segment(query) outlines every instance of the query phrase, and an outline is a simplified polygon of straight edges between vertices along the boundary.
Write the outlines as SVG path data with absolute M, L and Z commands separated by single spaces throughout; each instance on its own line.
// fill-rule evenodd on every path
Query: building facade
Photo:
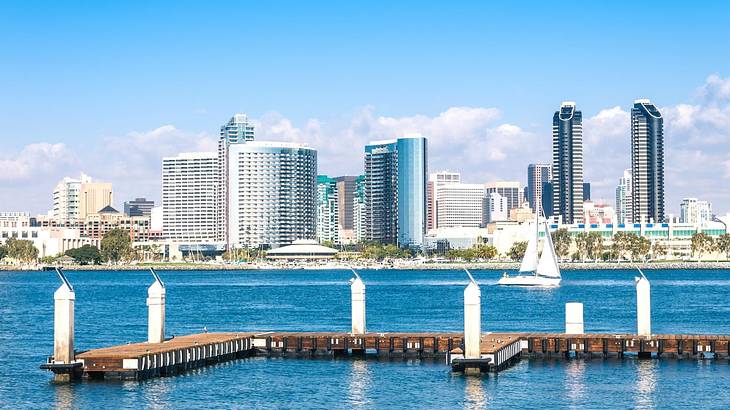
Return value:
M 554 113 L 553 122 L 553 201 L 552 214 L 568 224 L 581 222 L 583 215 L 583 149 L 582 112 L 577 110 L 575 102 L 563 102 L 559 110 Z
M 436 209 L 435 228 L 461 227 L 473 227 L 477 228 L 483 225 L 483 210 L 485 194 L 485 190 L 484 185 L 476 184 L 449 183 L 441 186 L 437 186 L 435 190 L 435 207 Z
M 510 215 L 510 211 L 508 199 L 496 192 L 491 192 L 485 197 L 484 202 L 483 225 L 484 225 L 498 221 L 507 221 Z
M 700 200 L 696 198 L 684 198 L 680 206 L 680 223 L 693 224 L 704 228 L 711 221 L 713 216 L 712 211 L 712 205 L 707 201 Z
M 518 181 L 498 181 L 485 184 L 485 193 L 487 196 L 492 193 L 497 193 L 506 200 L 507 213 L 508 215 L 510 210 L 521 206 L 523 200 L 522 196 L 523 192 L 521 185 Z
M 631 223 L 632 213 L 631 209 L 632 201 L 631 189 L 632 185 L 631 180 L 631 168 L 624 171 L 622 178 L 620 178 L 618 186 L 616 187 L 615 204 L 616 217 L 617 223 Z
M 340 243 L 347 244 L 356 242 L 354 228 L 354 202 L 355 194 L 357 189 L 356 182 L 360 176 L 340 176 L 335 179 L 337 192 L 338 206 L 338 234 Z
M 631 150 L 632 172 L 632 221 L 637 222 L 664 222 L 665 218 L 664 195 L 664 148 L 663 119 L 662 115 L 655 105 L 648 99 L 638 99 L 634 103 L 631 113 Z
M 317 178 L 317 205 L 316 238 L 320 243 L 327 242 L 340 243 L 339 230 L 339 219 L 340 215 L 339 208 L 340 203 L 339 198 L 339 192 L 336 179 L 320 174 Z
M 542 207 L 543 187 L 544 183 L 552 181 L 552 166 L 548 164 L 529 164 L 527 172 L 528 176 L 527 180 L 526 199 L 531 209 L 538 210 Z M 548 192 L 548 196 L 552 196 L 552 192 Z
M 365 181 L 365 240 L 374 241 L 385 244 L 397 244 L 398 221 L 397 217 L 398 207 L 398 159 L 395 139 L 385 141 L 375 141 L 365 146 Z
M 53 194 L 53 208 L 52 213 L 53 217 L 57 222 L 62 223 L 79 221 L 85 219 L 87 215 L 95 213 L 107 206 L 111 206 L 113 200 L 112 183 L 94 182 L 89 176 L 82 174 L 80 179 L 65 178 L 56 185 Z
M 229 248 L 274 248 L 291 244 L 296 240 L 315 239 L 317 213 L 316 209 L 317 197 L 317 150 L 301 144 L 274 142 L 248 141 L 244 143 L 230 144 L 227 149 L 227 194 L 228 200 L 226 212 L 227 228 L 227 243 Z
M 354 242 L 361 242 L 365 241 L 367 237 L 366 220 L 365 180 L 365 176 L 361 175 L 355 179 L 355 189 L 353 199 L 353 220 Z
M 182 153 L 177 156 L 163 158 L 162 182 L 163 234 L 164 238 L 173 242 L 198 243 L 213 243 L 219 241 L 219 221 L 217 217 L 219 184 L 218 156 L 214 153 Z
M 427 140 L 424 136 L 414 134 L 398 138 L 396 145 L 397 154 L 398 194 L 398 210 L 397 214 L 398 228 L 398 246 L 419 249 L 423 249 L 423 243 L 426 232 L 426 215 L 427 211 L 426 196 L 426 186 L 428 174 L 427 161 Z
M 149 217 L 154 206 L 154 201 L 150 200 L 144 198 L 136 198 L 130 201 L 126 201 L 124 204 L 124 213 L 129 216 L 145 216 Z

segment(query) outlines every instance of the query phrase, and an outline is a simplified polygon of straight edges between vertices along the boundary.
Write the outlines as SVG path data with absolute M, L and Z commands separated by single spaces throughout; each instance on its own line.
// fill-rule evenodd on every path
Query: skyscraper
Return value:
M 632 212 L 631 211 L 631 169 L 626 169 L 623 174 L 616 189 L 615 204 L 615 208 L 617 223 L 622 224 L 631 223 Z
M 427 138 L 417 134 L 411 134 L 397 139 L 396 143 L 398 172 L 398 246 L 403 247 L 422 249 L 426 230 L 426 194 L 427 170 Z
M 440 186 L 451 184 L 456 184 L 460 183 L 460 173 L 447 171 L 441 171 L 429 174 L 429 179 L 427 183 L 427 225 L 426 229 L 427 231 L 438 227 L 437 220 L 436 198 L 438 194 L 438 190 Z
M 132 200 L 124 202 L 124 213 L 129 216 L 150 216 L 152 209 L 154 206 L 154 201 L 145 199 L 144 197 L 142 198 L 136 198 Z
M 554 112 L 553 123 L 553 208 L 553 216 L 561 217 L 563 223 L 569 224 L 582 222 L 583 214 L 583 152 L 582 115 L 581 111 L 577 110 L 575 102 L 563 102 L 559 111 Z
M 507 221 L 509 218 L 509 210 L 507 198 L 496 192 L 487 193 L 487 197 L 483 200 L 485 204 L 484 209 L 484 225 L 498 221 Z
M 339 208 L 340 203 L 339 198 L 339 192 L 336 179 L 320 174 L 317 178 L 317 200 L 316 211 L 317 215 L 316 234 L 316 238 L 321 243 L 327 241 L 340 244 L 339 229 L 339 219 L 340 215 Z
M 684 223 L 693 224 L 700 227 L 704 227 L 708 222 L 712 221 L 712 205 L 707 201 L 699 200 L 696 198 L 684 198 L 680 206 L 680 223 Z
M 218 147 L 218 156 L 219 188 L 217 192 L 217 200 L 216 217 L 218 221 L 218 230 L 216 233 L 219 241 L 224 242 L 228 240 L 228 205 L 230 199 L 228 193 L 230 184 L 228 172 L 229 146 L 237 144 L 241 144 L 255 140 L 254 127 L 245 114 L 236 113 L 228 122 L 221 126 Z
M 485 184 L 485 193 L 487 197 L 492 193 L 498 193 L 506 200 L 507 214 L 508 216 L 510 210 L 520 207 L 523 198 L 522 197 L 523 192 L 518 181 L 498 181 Z
M 396 244 L 398 224 L 397 214 L 398 208 L 398 160 L 395 140 L 388 140 L 384 141 L 375 141 L 365 146 L 365 227 L 365 237 L 367 241 L 375 241 L 386 244 Z
M 59 222 L 74 222 L 85 219 L 88 215 L 96 213 L 106 207 L 112 205 L 113 198 L 112 183 L 94 182 L 89 176 L 82 174 L 80 179 L 65 178 L 56 185 L 53 194 L 53 201 L 54 205 L 53 212 L 54 218 Z
M 665 218 L 664 207 L 664 154 L 663 117 L 655 105 L 648 99 L 636 99 L 631 112 L 632 205 L 632 222 L 663 222 Z
M 367 232 L 365 190 L 365 175 L 360 175 L 355 180 L 355 187 L 353 197 L 353 226 L 354 242 L 361 242 L 366 240 L 367 236 Z
M 436 199 L 435 203 L 436 223 L 436 228 L 453 227 L 480 227 L 483 222 L 483 201 L 485 197 L 485 189 L 483 184 L 472 184 L 452 183 L 436 187 L 435 193 Z
M 542 204 L 543 188 L 543 184 L 546 182 L 550 182 L 552 178 L 552 166 L 548 164 L 529 164 L 528 167 L 527 200 L 533 211 L 538 211 L 538 206 Z M 552 191 L 547 194 L 552 196 Z
M 359 176 L 340 176 L 335 178 L 337 192 L 338 208 L 338 234 L 340 243 L 349 243 L 356 242 L 354 232 L 354 198 L 357 187 L 356 182 Z
M 427 157 L 427 139 L 419 135 L 407 135 L 396 140 L 376 141 L 365 146 L 365 166 L 366 236 L 367 240 L 397 244 L 402 247 L 421 248 L 425 237 L 427 208 L 426 197 Z
M 245 143 L 229 144 L 227 153 L 228 157 L 227 184 L 228 200 L 226 213 L 228 246 L 238 248 L 277 247 L 290 244 L 299 239 L 315 239 L 316 221 L 316 198 L 317 150 L 301 144 L 276 142 L 249 141 Z
M 175 242 L 196 243 L 203 243 L 207 244 L 219 242 L 218 231 L 218 221 L 216 216 L 219 181 L 218 159 L 215 153 L 207 153 L 182 153 L 174 157 L 164 157 L 162 161 L 162 178 L 163 236 L 167 239 Z

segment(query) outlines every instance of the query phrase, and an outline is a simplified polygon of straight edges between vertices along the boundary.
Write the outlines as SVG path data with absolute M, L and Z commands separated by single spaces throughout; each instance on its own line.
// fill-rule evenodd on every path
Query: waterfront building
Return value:
M 520 207 L 514 208 L 509 211 L 509 220 L 517 222 L 534 221 L 535 216 L 534 210 L 530 208 L 528 203 L 524 202 Z
M 508 216 L 510 210 L 521 206 L 523 202 L 521 184 L 517 181 L 498 181 L 485 184 L 485 193 L 487 196 L 492 193 L 497 193 L 506 200 L 507 214 Z
M 398 246 L 403 247 L 422 249 L 426 229 L 426 185 L 428 172 L 427 163 L 427 138 L 417 134 L 409 134 L 397 139 L 396 144 L 397 155 L 398 203 L 397 219 L 398 223 Z
M 712 205 L 708 201 L 700 200 L 696 198 L 684 198 L 680 206 L 680 223 L 694 224 L 702 227 L 706 226 L 712 219 Z
M 217 222 L 216 240 L 225 243 L 229 236 L 228 231 L 229 224 L 228 217 L 228 205 L 230 201 L 229 193 L 230 179 L 228 174 L 229 170 L 229 149 L 230 145 L 244 144 L 248 142 L 254 141 L 255 137 L 254 125 L 245 114 L 237 113 L 227 122 L 220 127 L 218 146 L 218 162 L 217 167 L 219 175 L 219 187 L 216 194 L 217 198 L 216 216 Z
M 357 187 L 357 181 L 360 176 L 340 176 L 335 179 L 337 192 L 338 208 L 338 234 L 340 243 L 347 244 L 356 242 L 354 227 L 354 200 Z
M 163 237 L 172 242 L 199 243 L 210 243 L 219 242 L 219 221 L 217 217 L 219 184 L 218 156 L 214 153 L 182 153 L 177 156 L 162 158 L 162 196 L 163 218 Z
M 648 99 L 637 99 L 634 103 L 631 113 L 631 126 L 632 196 L 632 222 L 653 222 L 657 223 L 665 221 L 664 194 L 664 150 L 663 117 L 657 107 Z
M 53 218 L 60 223 L 71 223 L 85 219 L 87 215 L 95 213 L 107 206 L 111 206 L 113 198 L 112 187 L 112 183 L 95 182 L 88 176 L 83 173 L 79 179 L 65 178 L 56 185 L 53 194 Z
M 365 146 L 365 178 L 366 240 L 389 244 L 396 244 L 402 247 L 421 248 L 426 229 L 427 202 L 426 198 L 427 172 L 427 139 L 420 135 L 415 134 L 404 136 L 394 140 L 374 141 Z
M 588 200 L 584 202 L 583 209 L 584 213 L 583 220 L 587 224 L 610 224 L 615 222 L 616 216 L 614 208 L 607 204 L 597 204 L 592 201 Z
M 569 224 L 581 222 L 583 215 L 582 207 L 584 199 L 583 192 L 583 149 L 582 112 L 577 110 L 575 102 L 563 102 L 559 110 L 554 113 L 553 122 L 553 198 L 552 215 Z
M 622 178 L 620 178 L 618 186 L 616 188 L 615 203 L 616 219 L 617 223 L 631 223 L 632 214 L 631 209 L 632 200 L 631 199 L 631 168 L 624 171 Z
M 443 185 L 460 183 L 460 173 L 444 171 L 429 174 L 429 179 L 427 183 L 427 230 L 437 228 L 436 215 L 436 192 L 439 186 Z
M 143 198 L 136 198 L 132 200 L 124 202 L 124 214 L 131 216 L 150 216 L 152 209 L 154 206 L 154 201 Z
M 490 192 L 492 193 L 487 193 L 484 199 L 484 208 L 483 225 L 484 225 L 498 221 L 505 221 L 509 219 L 509 215 L 510 209 L 508 203 L 508 199 L 496 192 Z
M 528 164 L 528 174 L 526 192 L 526 199 L 531 209 L 536 210 L 542 205 L 543 189 L 544 183 L 552 181 L 552 166 L 548 164 Z M 552 199 L 552 192 L 548 191 L 548 196 Z
M 340 215 L 339 208 L 340 203 L 339 198 L 339 191 L 337 188 L 337 181 L 333 178 L 320 174 L 317 178 L 317 207 L 316 238 L 320 243 L 327 242 L 340 243 L 339 232 L 339 219 Z
M 485 194 L 485 189 L 483 184 L 473 184 L 452 183 L 435 187 L 435 207 L 436 209 L 435 228 L 462 227 L 480 227 L 483 223 L 483 209 Z
M 365 241 L 367 237 L 366 222 L 366 211 L 365 188 L 365 175 L 361 175 L 355 179 L 355 188 L 353 196 L 353 224 L 354 242 L 361 242 Z
M 31 227 L 31 219 L 29 213 L 25 212 L 0 212 L 0 228 L 16 228 Z
M 107 206 L 95 213 L 87 215 L 81 223 L 80 228 L 80 236 L 84 238 L 88 238 L 101 240 L 110 231 L 114 229 L 121 229 L 128 232 L 131 242 L 145 242 L 155 238 L 151 233 L 151 222 L 149 216 L 128 216 L 110 206 Z
M 229 144 L 227 148 L 227 160 L 228 168 L 226 173 L 228 202 L 226 207 L 227 233 L 227 244 L 229 248 L 274 248 L 292 243 L 296 240 L 305 239 L 314 240 L 316 235 L 317 171 L 317 150 L 302 144 L 275 142 L 248 141 L 244 143 Z

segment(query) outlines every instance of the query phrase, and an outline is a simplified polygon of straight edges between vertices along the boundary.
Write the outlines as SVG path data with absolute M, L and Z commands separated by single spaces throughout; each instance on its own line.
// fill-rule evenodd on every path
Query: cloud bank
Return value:
M 313 118 L 297 124 L 281 113 L 271 112 L 255 120 L 257 139 L 307 143 L 319 150 L 319 173 L 334 175 L 363 173 L 363 145 L 372 140 L 389 139 L 411 132 L 417 132 L 429 137 L 429 171 L 446 170 L 459 171 L 466 182 L 487 182 L 497 180 L 518 180 L 525 184 L 527 164 L 534 162 L 551 162 L 551 113 L 546 113 L 544 124 L 538 130 L 503 121 L 501 109 L 494 107 L 450 107 L 435 115 L 388 116 L 369 106 L 347 115 L 326 119 Z M 97 179 L 114 182 L 116 205 L 136 196 L 145 196 L 160 200 L 161 157 L 189 151 L 215 151 L 217 132 L 190 133 L 169 124 L 151 130 L 130 132 L 117 136 L 103 136 L 97 146 L 69 147 L 61 143 L 29 144 L 19 152 L 0 154 L 0 210 L 27 210 L 43 213 L 50 205 L 50 193 L 55 183 L 64 176 L 78 176 L 82 171 Z M 730 79 L 711 74 L 686 103 L 662 107 L 660 101 L 656 101 L 665 117 L 666 181 L 668 211 L 675 214 L 683 197 L 695 196 L 713 201 L 717 213 L 730 211 Z M 584 112 L 584 159 L 586 180 L 591 182 L 593 198 L 613 203 L 614 189 L 624 169 L 630 168 L 630 105 L 604 108 L 593 114 Z

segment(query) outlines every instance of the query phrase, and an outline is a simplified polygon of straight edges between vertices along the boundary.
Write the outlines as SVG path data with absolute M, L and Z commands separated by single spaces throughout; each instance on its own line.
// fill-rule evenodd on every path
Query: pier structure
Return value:
M 73 287 L 59 269 L 62 284 L 54 295 L 55 304 L 54 331 L 54 353 L 41 368 L 54 372 L 56 381 L 68 381 L 78 379 L 109 379 L 140 380 L 153 377 L 170 376 L 192 369 L 225 361 L 255 356 L 298 357 L 335 357 L 368 356 L 396 360 L 405 358 L 444 361 L 455 372 L 470 374 L 503 371 L 523 358 L 619 358 L 628 357 L 668 359 L 713 359 L 727 360 L 730 356 L 730 335 L 652 335 L 650 331 L 650 312 L 649 283 L 645 276 L 637 280 L 637 334 L 585 334 L 583 327 L 583 305 L 579 303 L 566 303 L 566 333 L 484 333 L 481 328 L 481 289 L 469 273 L 470 280 L 464 291 L 464 332 L 384 333 L 365 332 L 365 284 L 357 274 L 351 285 L 352 307 L 352 332 L 244 332 L 204 333 L 164 339 L 165 287 L 159 276 L 153 271 L 154 282 L 148 290 L 148 341 L 77 352 L 73 350 L 73 311 L 75 298 Z

